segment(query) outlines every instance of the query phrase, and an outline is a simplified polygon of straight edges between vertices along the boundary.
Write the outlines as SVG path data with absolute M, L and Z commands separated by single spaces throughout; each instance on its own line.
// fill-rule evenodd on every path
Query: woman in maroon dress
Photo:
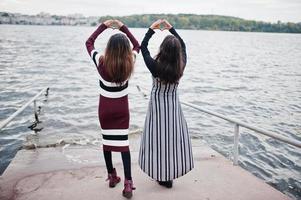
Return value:
M 107 20 L 100 25 L 94 33 L 90 36 L 86 42 L 87 51 L 95 64 L 99 74 L 99 81 L 100 91 L 98 112 L 102 135 L 103 149 L 104 156 L 108 173 L 109 187 L 115 187 L 116 184 L 120 182 L 120 177 L 117 176 L 116 169 L 113 167 L 111 151 L 121 152 L 124 169 L 124 175 L 125 177 L 123 195 L 129 199 L 132 195 L 132 190 L 134 189 L 131 174 L 131 162 L 128 137 L 129 127 L 128 85 L 128 80 L 132 74 L 136 55 L 139 51 L 139 43 L 130 32 L 128 28 L 121 22 L 117 20 Z M 127 35 L 119 33 L 112 35 L 108 42 L 104 54 L 97 52 L 94 48 L 94 43 L 97 37 L 107 28 L 117 28 Z M 129 41 L 130 40 L 133 46 L 132 50 Z

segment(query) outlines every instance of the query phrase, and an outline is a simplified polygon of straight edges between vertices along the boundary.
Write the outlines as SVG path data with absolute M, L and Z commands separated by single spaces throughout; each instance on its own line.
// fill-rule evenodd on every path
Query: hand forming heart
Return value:
M 109 28 L 116 29 L 120 29 L 123 25 L 124 24 L 120 21 L 115 19 L 116 20 L 111 19 L 109 20 L 104 21 L 106 22 L 102 22 Z
M 149 27 L 154 30 L 156 29 L 160 29 L 161 31 L 168 30 L 172 28 L 172 26 L 167 20 L 163 19 L 160 19 L 156 21 Z

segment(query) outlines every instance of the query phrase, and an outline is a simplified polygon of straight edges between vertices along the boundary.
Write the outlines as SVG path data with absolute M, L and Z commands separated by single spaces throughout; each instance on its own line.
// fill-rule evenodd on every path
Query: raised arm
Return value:
M 91 57 L 93 56 L 91 54 L 94 49 L 95 49 L 94 46 L 95 41 L 100 34 L 106 29 L 107 29 L 107 26 L 103 23 L 99 25 L 99 26 L 92 34 L 87 40 L 86 43 L 86 47 L 88 52 Z
M 154 29 L 159 29 L 160 27 L 161 20 L 158 20 L 152 24 L 145 35 L 145 36 L 141 44 L 141 50 L 145 63 L 147 67 L 154 77 L 157 77 L 157 65 L 156 61 L 152 58 L 148 49 L 148 43 L 150 39 L 155 32 Z
M 96 66 L 97 67 L 99 63 L 99 59 L 101 55 L 95 50 L 94 45 L 95 41 L 100 34 L 106 29 L 109 27 L 110 27 L 113 22 L 113 20 L 108 20 L 104 22 L 92 33 L 92 35 L 87 39 L 86 44 L 86 46 L 88 53 L 92 59 Z
M 156 70 L 156 61 L 152 58 L 148 49 L 148 44 L 149 40 L 155 32 L 150 28 L 149 28 L 141 44 L 141 50 L 145 63 L 147 67 L 154 77 L 158 76 L 157 75 Z
M 182 49 L 182 53 L 184 66 L 185 68 L 187 61 L 186 46 L 184 42 L 180 36 L 178 34 L 174 28 L 172 27 L 169 31 L 176 37 L 178 38 L 181 44 Z
M 121 21 L 117 20 L 115 20 L 115 22 L 118 26 L 120 31 L 121 31 L 126 34 L 129 39 L 131 42 L 133 46 L 133 51 L 136 51 L 134 52 L 139 53 L 140 47 L 139 43 L 129 30 L 126 25 L 124 25 Z

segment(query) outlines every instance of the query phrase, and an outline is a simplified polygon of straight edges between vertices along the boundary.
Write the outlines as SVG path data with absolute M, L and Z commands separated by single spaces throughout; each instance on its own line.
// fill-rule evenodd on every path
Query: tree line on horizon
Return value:
M 238 31 L 253 32 L 267 32 L 290 33 L 301 33 L 301 23 L 283 22 L 279 21 L 275 23 L 251 20 L 246 20 L 241 18 L 228 16 L 214 15 L 179 14 L 144 14 L 124 16 L 119 16 L 85 17 L 79 14 L 66 16 L 56 15 L 45 13 L 34 15 L 29 15 L 14 13 L 0 12 L 0 24 L 13 24 L 36 25 L 58 25 L 81 26 L 95 26 L 99 23 L 109 19 L 115 18 L 121 20 L 130 27 L 139 28 L 148 28 L 156 19 L 166 19 L 176 28 L 181 29 L 204 30 Z
M 118 19 L 124 22 L 128 27 L 139 28 L 145 28 L 150 26 L 155 20 L 160 19 L 166 19 L 176 28 L 181 29 L 204 30 L 210 30 L 233 31 L 258 32 L 267 32 L 290 33 L 301 33 L 301 23 L 290 23 L 292 22 L 284 23 L 280 21 L 274 23 L 251 20 L 247 20 L 240 18 L 227 16 L 213 15 L 206 15 L 184 14 L 142 14 L 142 15 L 116 16 L 104 16 L 99 18 L 99 23 L 112 18 Z M 90 25 L 97 25 L 94 23 Z

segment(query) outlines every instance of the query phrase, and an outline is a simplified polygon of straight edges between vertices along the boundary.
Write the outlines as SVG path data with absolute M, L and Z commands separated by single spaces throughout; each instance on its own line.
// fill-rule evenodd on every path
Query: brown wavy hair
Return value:
M 155 58 L 157 62 L 158 68 L 158 75 L 159 79 L 165 83 L 178 83 L 179 80 L 183 74 L 184 65 L 182 57 L 183 57 L 182 53 L 181 44 L 179 40 L 174 36 L 172 35 L 167 35 L 161 44 L 159 50 L 159 52 Z
M 106 71 L 111 81 L 120 84 L 129 79 L 133 71 L 134 62 L 131 47 L 128 38 L 123 34 L 119 33 L 111 36 L 107 44 L 104 57 L 104 64 L 106 68 Z

